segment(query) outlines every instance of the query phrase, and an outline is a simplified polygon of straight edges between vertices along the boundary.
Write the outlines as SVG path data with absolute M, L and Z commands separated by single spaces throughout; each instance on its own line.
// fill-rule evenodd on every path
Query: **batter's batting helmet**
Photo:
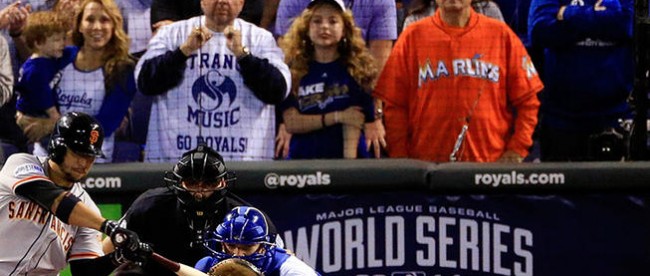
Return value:
M 260 210 L 253 207 L 245 206 L 239 206 L 232 209 L 213 233 L 213 241 L 224 243 L 249 245 L 258 244 L 264 249 L 263 252 L 258 251 L 248 256 L 234 256 L 224 250 L 222 252 L 211 250 L 218 259 L 241 258 L 251 263 L 262 270 L 262 272 L 266 271 L 271 264 L 274 253 L 275 244 L 271 242 L 271 237 L 269 234 L 269 227 L 265 216 Z
M 62 116 L 57 122 L 51 135 L 49 146 L 49 158 L 60 165 L 63 161 L 67 148 L 78 154 L 94 156 L 98 157 L 102 156 L 102 146 L 104 138 L 104 132 L 101 126 L 97 120 L 91 116 L 87 114 L 79 112 L 71 112 Z

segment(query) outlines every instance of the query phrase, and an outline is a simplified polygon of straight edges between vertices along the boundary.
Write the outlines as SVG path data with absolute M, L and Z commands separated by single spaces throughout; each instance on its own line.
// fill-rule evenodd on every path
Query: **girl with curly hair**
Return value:
M 374 121 L 374 106 L 371 95 L 378 73 L 373 59 L 366 47 L 359 28 L 355 26 L 351 12 L 346 10 L 341 0 L 316 0 L 311 2 L 306 10 L 295 19 L 280 45 L 284 52 L 292 74 L 292 93 L 281 106 L 284 121 L 288 132 L 292 134 L 288 155 L 289 159 L 336 158 L 365 158 L 370 157 L 361 131 L 364 123 Z

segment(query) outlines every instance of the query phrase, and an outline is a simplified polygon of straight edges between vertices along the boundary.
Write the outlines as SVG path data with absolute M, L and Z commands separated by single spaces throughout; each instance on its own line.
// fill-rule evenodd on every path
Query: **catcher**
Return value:
M 280 248 L 271 239 L 269 235 L 269 226 L 266 218 L 262 212 L 254 207 L 244 206 L 239 206 L 232 209 L 213 233 L 211 238 L 206 240 L 206 245 L 212 252 L 211 256 L 204 257 L 196 263 L 195 268 L 204 272 L 212 270 L 225 260 L 234 259 L 242 259 L 248 261 L 260 270 L 265 276 L 285 276 L 290 275 L 313 276 L 319 275 L 316 271 L 295 256 Z

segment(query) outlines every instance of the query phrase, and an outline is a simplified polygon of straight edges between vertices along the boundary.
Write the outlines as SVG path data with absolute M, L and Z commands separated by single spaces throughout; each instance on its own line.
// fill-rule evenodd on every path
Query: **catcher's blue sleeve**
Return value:
M 216 259 L 212 257 L 208 256 L 199 260 L 194 267 L 196 269 L 201 271 L 205 273 L 209 272 L 210 268 L 213 266 L 216 261 Z

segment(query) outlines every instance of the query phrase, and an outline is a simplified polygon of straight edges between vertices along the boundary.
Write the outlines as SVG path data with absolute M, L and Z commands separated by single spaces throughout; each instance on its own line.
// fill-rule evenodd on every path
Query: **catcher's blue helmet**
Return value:
M 259 243 L 262 249 L 248 256 L 234 256 L 223 248 L 221 252 L 212 250 L 216 257 L 221 260 L 229 258 L 241 258 L 250 262 L 265 272 L 271 264 L 274 253 L 275 244 L 270 241 L 269 229 L 267 221 L 263 213 L 259 210 L 253 207 L 245 206 L 239 206 L 232 209 L 226 216 L 221 224 L 219 224 L 213 234 L 214 236 L 213 240 L 221 243 L 251 245 Z

